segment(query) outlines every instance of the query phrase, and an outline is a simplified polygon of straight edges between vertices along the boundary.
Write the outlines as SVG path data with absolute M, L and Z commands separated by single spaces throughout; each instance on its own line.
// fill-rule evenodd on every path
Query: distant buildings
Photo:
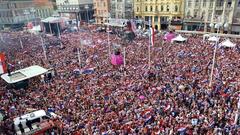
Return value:
M 13 26 L 22 25 L 27 22 L 35 20 L 38 18 L 45 18 L 51 16 L 51 15 L 53 12 L 53 8 L 52 3 L 47 0 L 18 0 L 14 1 L 7 0 L 3 0 L 1 1 L 0 2 L 0 25 L 7 26 Z
M 150 18 L 153 27 L 154 25 L 156 29 L 167 29 L 169 25 L 176 25 L 178 29 L 181 29 L 182 24 L 181 21 L 183 19 L 184 11 L 184 0 L 134 0 L 134 13 L 136 18 L 148 22 Z M 144 27 L 146 26 L 145 24 Z
M 110 10 L 111 18 L 126 19 L 132 19 L 134 16 L 133 4 L 133 0 L 111 0 L 111 3 L 110 1 L 111 5 Z
M 83 21 L 86 22 L 90 21 L 93 17 L 93 1 L 91 0 L 56 0 L 58 14 L 59 12 L 61 16 L 69 17 L 71 19 L 81 20 L 83 23 Z
M 185 0 L 185 6 L 188 8 L 185 8 L 185 12 L 184 27 L 185 30 L 196 30 L 207 31 L 216 32 L 217 30 L 218 29 L 214 28 L 217 23 L 220 23 L 220 32 L 239 34 L 240 34 L 240 0 Z
M 93 0 L 94 4 L 94 14 L 95 20 L 97 24 L 102 24 L 107 22 L 107 18 L 110 17 L 110 0 Z

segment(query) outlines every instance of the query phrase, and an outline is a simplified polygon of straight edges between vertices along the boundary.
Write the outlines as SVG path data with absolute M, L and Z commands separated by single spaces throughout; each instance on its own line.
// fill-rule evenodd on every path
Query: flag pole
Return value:
M 77 48 L 78 58 L 79 66 L 81 71 L 81 60 L 80 53 L 81 43 L 81 39 L 80 42 L 80 48 Z
M 124 69 L 126 66 L 126 47 L 124 47 L 123 50 L 124 62 Z
M 124 47 L 123 50 L 124 63 L 124 74 L 126 77 L 126 69 L 125 71 L 126 67 L 126 47 Z
M 108 46 L 109 58 L 111 54 L 111 51 L 110 41 L 109 32 L 109 25 L 108 23 L 107 30 L 108 36 L 107 34 L 108 38 L 107 36 L 108 40 Z
M 42 36 L 40 36 L 42 44 L 43 51 L 46 62 L 47 60 L 46 50 L 44 46 L 44 42 Z
M 49 26 L 50 34 L 52 34 L 52 31 L 50 22 L 48 22 Z
M 213 57 L 213 60 L 211 61 L 213 61 L 211 70 L 210 77 L 209 87 L 213 86 L 212 85 L 213 75 L 215 64 L 216 59 L 216 55 L 217 49 L 218 41 L 216 41 L 215 46 Z M 219 33 L 219 27 L 217 30 L 217 36 Z
M 109 58 L 111 55 L 111 51 L 110 38 L 109 31 L 110 27 L 109 29 L 110 22 L 109 18 L 110 20 L 110 13 L 108 13 L 107 18 L 108 18 L 107 23 L 108 21 L 107 27 L 107 31 L 108 35 L 107 33 L 108 38 L 107 36 L 108 40 L 108 48 Z
M 148 52 L 148 68 L 150 71 L 151 65 L 151 53 L 150 55 L 151 51 L 150 49 L 152 48 L 150 47 L 151 45 L 151 27 L 150 23 L 151 25 L 150 18 L 149 16 L 149 39 Z
M 58 35 L 59 41 L 60 39 L 60 45 L 62 49 L 63 46 L 61 40 L 61 35 L 59 25 L 57 21 L 57 23 Z
M 1 36 L 1 41 L 4 42 L 2 33 L 0 34 Z
M 81 67 L 81 63 L 80 54 L 80 50 L 81 49 L 77 48 L 78 57 L 79 65 L 80 69 Z
M 19 36 L 20 45 L 23 50 L 23 46 L 21 38 Z

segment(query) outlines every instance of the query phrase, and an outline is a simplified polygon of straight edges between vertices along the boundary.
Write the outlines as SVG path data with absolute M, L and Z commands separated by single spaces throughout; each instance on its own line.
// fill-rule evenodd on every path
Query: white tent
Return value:
M 221 43 L 220 42 L 220 46 L 227 47 L 235 47 L 237 45 L 233 43 L 228 39 L 226 40 Z
M 176 41 L 181 42 L 186 41 L 188 39 L 183 37 L 179 34 L 178 36 L 172 39 L 172 42 Z
M 219 41 L 219 38 L 214 36 L 213 36 L 209 38 L 208 41 L 212 41 L 215 42 Z

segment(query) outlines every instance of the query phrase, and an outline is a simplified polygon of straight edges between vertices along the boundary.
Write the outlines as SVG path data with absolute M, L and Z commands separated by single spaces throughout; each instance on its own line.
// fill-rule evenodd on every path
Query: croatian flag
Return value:
M 136 32 L 136 25 L 134 20 L 131 20 L 131 28 L 134 33 Z
M 150 34 L 151 44 L 149 45 L 154 46 L 154 28 L 152 27 L 150 28 L 150 32 L 151 36 Z
M 6 59 L 5 54 L 1 53 L 0 54 L 0 74 L 6 73 L 7 71 Z

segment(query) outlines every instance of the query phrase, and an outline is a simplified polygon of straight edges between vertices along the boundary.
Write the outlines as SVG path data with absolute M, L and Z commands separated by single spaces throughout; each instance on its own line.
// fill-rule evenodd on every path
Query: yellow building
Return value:
M 170 24 L 174 25 L 178 25 L 177 21 L 178 22 L 181 23 L 184 15 L 184 0 L 134 0 L 134 12 L 135 16 L 137 19 L 141 19 L 145 21 L 148 21 L 150 17 L 150 19 L 152 23 L 152 25 L 154 25 L 156 29 L 167 29 L 167 28 Z
M 110 9 L 110 0 L 93 0 L 94 6 L 94 15 L 96 22 L 96 24 L 102 24 L 107 22 L 107 18 L 111 16 L 109 15 Z

